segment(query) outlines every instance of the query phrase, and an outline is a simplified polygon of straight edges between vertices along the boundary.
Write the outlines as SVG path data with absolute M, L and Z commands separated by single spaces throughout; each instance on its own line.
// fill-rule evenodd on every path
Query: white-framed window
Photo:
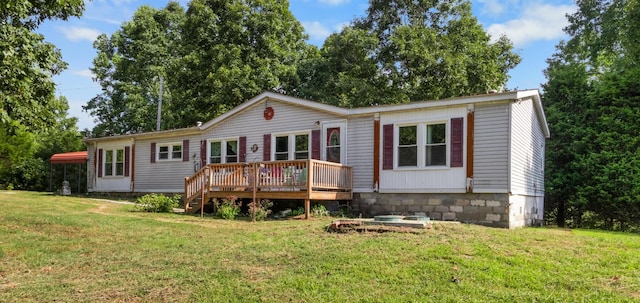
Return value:
M 182 151 L 183 149 L 181 141 L 180 143 L 166 143 L 158 144 L 157 160 L 162 161 L 178 160 L 182 160 Z
M 293 160 L 308 159 L 310 150 L 310 137 L 309 132 L 300 132 L 302 133 L 286 134 L 279 134 L 273 135 L 273 159 L 278 160 Z
M 420 168 L 446 166 L 448 162 L 447 155 L 447 123 L 443 122 L 430 122 L 428 123 L 403 124 L 396 126 L 395 147 L 397 152 L 396 167 L 401 168 L 408 168 L 415 167 Z
M 231 138 L 233 139 L 211 140 L 209 142 L 209 164 L 222 163 L 234 163 L 238 162 L 238 138 Z
M 124 149 L 113 149 L 111 150 L 105 150 L 104 171 L 104 176 L 109 176 L 113 177 L 118 176 L 124 176 Z

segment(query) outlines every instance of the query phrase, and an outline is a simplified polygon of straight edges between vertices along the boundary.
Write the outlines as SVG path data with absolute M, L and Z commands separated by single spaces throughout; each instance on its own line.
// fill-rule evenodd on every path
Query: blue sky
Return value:
M 515 50 L 522 57 L 522 61 L 510 74 L 511 78 L 506 87 L 510 89 L 538 89 L 545 81 L 543 71 L 546 67 L 546 59 L 552 55 L 558 42 L 568 37 L 561 31 L 567 24 L 565 15 L 577 10 L 573 1 L 561 0 L 472 0 L 473 12 L 488 33 L 495 37 L 504 34 L 514 42 Z M 123 22 L 128 21 L 140 5 L 149 5 L 161 8 L 169 1 L 129 0 L 94 0 L 86 3 L 86 8 L 82 17 L 63 21 L 45 22 L 38 31 L 44 35 L 46 40 L 54 44 L 61 50 L 64 60 L 69 64 L 68 69 L 54 79 L 57 85 L 57 94 L 67 97 L 70 107 L 69 114 L 79 118 L 78 125 L 80 129 L 93 128 L 94 124 L 93 117 L 82 111 L 82 105 L 86 104 L 90 99 L 100 93 L 100 86 L 92 80 L 92 75 L 89 69 L 96 54 L 92 46 L 93 40 L 101 33 L 111 34 L 118 30 Z M 302 24 L 310 37 L 308 42 L 321 46 L 327 36 L 337 31 L 356 17 L 363 16 L 368 6 L 368 0 L 290 0 L 290 10 Z M 181 4 L 186 7 L 188 1 L 180 0 Z

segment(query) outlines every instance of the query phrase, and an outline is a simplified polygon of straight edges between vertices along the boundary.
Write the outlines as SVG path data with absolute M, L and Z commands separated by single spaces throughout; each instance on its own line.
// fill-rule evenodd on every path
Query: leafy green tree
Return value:
M 174 77 L 167 83 L 173 93 L 173 102 L 169 105 L 172 112 L 177 114 L 176 126 L 192 126 L 198 121 L 206 121 L 223 113 L 265 90 L 288 92 L 297 85 L 297 66 L 305 56 L 313 53 L 313 48 L 306 44 L 302 26 L 288 9 L 288 1 L 275 0 L 195 0 L 189 3 L 185 25 L 182 33 L 181 58 L 172 69 Z
M 44 37 L 35 31 L 44 20 L 59 19 L 66 20 L 70 17 L 80 16 L 84 8 L 84 2 L 80 0 L 59 1 L 9 0 L 2 2 L 0 12 L 0 183 L 6 187 L 10 184 L 15 188 L 26 188 L 42 180 L 44 160 L 35 156 L 38 150 L 38 139 L 45 135 L 57 121 L 56 111 L 60 107 L 55 98 L 55 85 L 51 77 L 61 72 L 67 65 L 62 60 L 60 51 L 53 45 L 44 41 Z
M 181 29 L 185 20 L 185 10 L 176 2 L 170 2 L 163 10 L 142 5 L 135 13 L 131 20 L 123 24 L 120 30 L 109 36 L 101 34 L 93 44 L 98 53 L 93 62 L 93 71 L 102 88 L 102 93 L 91 99 L 83 108 L 96 118 L 98 122 L 93 131 L 94 135 L 99 136 L 141 132 L 155 130 L 156 124 L 161 80 L 172 81 L 168 70 L 178 58 L 178 51 L 180 47 Z M 163 88 L 163 101 L 167 102 L 173 100 L 171 92 L 165 84 Z M 171 111 L 163 110 L 164 121 L 174 121 Z
M 62 95 L 55 100 L 55 108 L 54 112 L 55 118 L 55 123 L 42 134 L 41 134 L 37 140 L 38 145 L 35 157 L 47 160 L 54 154 L 58 153 L 80 151 L 86 148 L 82 140 L 82 135 L 77 126 L 78 119 L 75 117 L 68 117 L 68 111 L 69 107 L 67 99 Z
M 66 63 L 62 61 L 60 51 L 51 44 L 44 41 L 44 36 L 34 32 L 43 21 L 51 19 L 61 19 L 65 20 L 73 16 L 80 16 L 84 8 L 84 2 L 80 0 L 60 1 L 38 1 L 34 0 L 22 1 L 9 0 L 2 2 L 0 12 L 0 121 L 4 128 L 16 126 L 15 121 L 24 126 L 29 130 L 36 131 L 48 127 L 54 118 L 51 112 L 51 106 L 54 101 L 55 84 L 50 77 L 59 73 L 66 67 Z
M 85 147 L 82 141 L 82 137 L 77 128 L 77 117 L 68 118 L 68 103 L 65 97 L 59 97 L 52 103 L 55 120 L 51 126 L 36 135 L 29 131 L 24 126 L 18 125 L 6 128 L 0 128 L 0 165 L 3 169 L 0 173 L 0 179 L 5 185 L 12 184 L 15 189 L 47 191 L 49 182 L 53 180 L 54 184 L 61 185 L 63 178 L 63 169 L 53 169 L 55 175 L 50 177 L 49 160 L 53 154 L 83 150 Z M 78 169 L 86 169 L 86 167 L 69 166 L 68 174 L 78 175 Z
M 546 203 L 545 208 L 547 212 L 545 217 L 555 219 L 558 226 L 564 226 L 567 218 L 576 219 L 572 213 L 582 214 L 584 207 L 577 201 L 576 189 L 586 182 L 585 175 L 580 173 L 579 166 L 579 159 L 588 149 L 585 135 L 587 128 L 578 126 L 588 125 L 586 110 L 590 105 L 586 95 L 592 90 L 585 64 L 576 62 L 567 62 L 558 53 L 552 58 L 548 60 L 550 67 L 545 71 L 548 82 L 543 85 L 544 93 L 542 97 L 545 105 L 547 120 L 552 136 L 547 143 L 547 148 L 545 177 Z
M 637 85 L 640 81 L 639 48 L 636 39 L 640 30 L 638 2 L 621 0 L 604 2 L 583 0 L 578 2 L 578 12 L 568 17 L 571 23 L 565 30 L 572 36 L 569 41 L 558 46 L 558 52 L 550 59 L 546 73 L 548 81 L 544 86 L 544 100 L 552 134 L 547 155 L 547 181 L 546 210 L 556 215 L 558 225 L 564 225 L 566 220 L 573 226 L 599 227 L 611 229 L 640 228 L 640 105 L 640 91 Z
M 330 35 L 325 42 L 318 56 L 310 57 L 300 65 L 299 72 L 301 83 L 296 89 L 297 95 L 314 100 L 321 100 L 325 103 L 343 107 L 353 107 L 368 106 L 373 101 L 380 103 L 397 103 L 409 100 L 384 100 L 388 97 L 395 98 L 400 92 L 394 91 L 386 85 L 386 77 L 379 72 L 376 62 L 373 57 L 374 52 L 378 44 L 378 38 L 364 30 L 347 27 L 340 32 Z M 390 89 L 384 95 L 380 92 L 385 88 Z
M 329 38 L 323 47 L 321 60 L 316 60 L 316 66 L 304 69 L 308 75 L 302 75 L 301 95 L 314 97 L 329 103 L 347 106 L 362 106 L 362 96 L 379 103 L 400 103 L 412 100 L 432 100 L 456 96 L 482 93 L 503 87 L 508 79 L 508 71 L 520 63 L 520 57 L 512 51 L 512 44 L 505 36 L 492 43 L 489 36 L 472 14 L 470 2 L 463 0 L 450 1 L 404 0 L 372 0 L 365 17 L 357 19 L 340 33 Z M 315 79 L 309 71 L 317 70 L 321 80 Z M 353 42 L 353 49 L 347 46 Z
M 97 136 L 140 132 L 155 130 L 159 94 L 159 79 L 163 78 L 163 90 L 162 129 L 192 126 L 198 121 L 206 121 L 221 114 L 265 90 L 290 91 L 297 86 L 297 67 L 302 58 L 313 55 L 314 49 L 306 44 L 302 27 L 288 9 L 288 2 L 272 0 L 231 1 L 213 0 L 195 0 L 190 2 L 186 12 L 177 2 L 170 2 L 166 8 L 159 10 L 146 6 L 140 7 L 131 20 L 123 24 L 122 28 L 109 37 L 105 35 L 99 36 L 94 45 L 98 52 L 92 69 L 104 90 L 83 108 L 99 120 L 92 133 Z
M 13 173 L 16 167 L 33 158 L 36 150 L 35 135 L 27 130 L 27 128 L 16 121 L 8 123 L 0 123 L 0 183 L 4 188 L 10 185 L 15 188 Z

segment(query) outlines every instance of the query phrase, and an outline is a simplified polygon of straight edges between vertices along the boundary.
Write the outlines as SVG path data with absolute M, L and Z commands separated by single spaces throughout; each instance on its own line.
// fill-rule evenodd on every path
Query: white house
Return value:
M 434 219 L 452 220 L 510 228 L 534 224 L 543 219 L 545 138 L 550 137 L 538 90 L 526 90 L 412 103 L 346 109 L 270 92 L 262 93 L 224 114 L 203 124 L 189 128 L 100 138 L 86 139 L 89 154 L 88 187 L 90 192 L 163 193 L 183 193 L 189 197 L 196 193 L 251 194 L 269 198 L 318 200 L 337 199 L 352 199 L 351 204 L 364 215 L 425 213 Z M 225 182 L 199 190 L 197 177 L 212 183 L 220 176 Z M 331 166 L 329 162 L 343 164 Z

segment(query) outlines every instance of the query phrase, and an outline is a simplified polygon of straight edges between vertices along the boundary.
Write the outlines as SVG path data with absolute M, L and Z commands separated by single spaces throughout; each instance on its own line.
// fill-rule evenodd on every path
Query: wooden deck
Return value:
M 191 202 L 199 198 L 202 204 L 200 208 L 202 213 L 204 202 L 212 198 L 222 198 L 233 196 L 240 198 L 280 200 L 305 200 L 305 215 L 308 219 L 311 200 L 351 200 L 353 196 L 352 191 L 352 184 L 353 176 L 352 167 L 336 163 L 317 160 L 296 160 L 294 161 L 276 161 L 241 163 L 223 164 L 210 164 L 202 168 L 192 176 L 185 178 L 185 189 L 184 194 L 185 210 L 188 212 Z

